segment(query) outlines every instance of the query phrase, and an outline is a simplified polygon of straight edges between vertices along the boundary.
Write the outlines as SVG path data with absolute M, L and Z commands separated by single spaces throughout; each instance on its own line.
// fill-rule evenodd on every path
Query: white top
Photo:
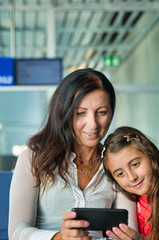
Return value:
M 115 200 L 117 208 L 126 208 L 129 212 L 129 226 L 136 229 L 136 212 L 134 207 L 134 203 L 130 201 L 120 194 L 116 197 L 116 192 L 112 191 L 111 185 L 108 181 L 104 172 L 102 163 L 98 171 L 83 191 L 78 187 L 77 168 L 73 161 L 75 157 L 74 153 L 71 154 L 68 164 L 70 173 L 73 175 L 70 178 L 67 174 L 68 184 L 64 189 L 64 181 L 55 173 L 56 177 L 56 181 L 54 185 L 46 190 L 42 196 L 42 189 L 35 186 L 35 181 L 31 172 L 31 151 L 28 149 L 22 152 L 17 161 L 11 184 L 10 195 L 9 225 L 9 240 L 50 240 L 55 234 L 61 230 L 62 218 L 62 213 L 69 211 L 74 207 L 111 208 Z M 102 232 L 93 231 L 89 235 L 95 238 L 102 238 Z

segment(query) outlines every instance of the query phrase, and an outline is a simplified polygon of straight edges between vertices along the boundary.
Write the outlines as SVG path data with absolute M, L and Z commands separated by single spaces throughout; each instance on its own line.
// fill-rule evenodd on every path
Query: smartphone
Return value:
M 111 230 L 113 226 L 114 227 L 118 227 L 120 223 L 128 224 L 128 211 L 125 209 L 116 209 L 98 208 L 72 208 L 72 210 L 70 211 L 74 211 L 78 214 L 77 215 L 75 219 L 80 220 L 85 220 L 89 222 L 91 224 L 87 227 L 82 229 L 87 230 L 91 230 L 102 231 Z

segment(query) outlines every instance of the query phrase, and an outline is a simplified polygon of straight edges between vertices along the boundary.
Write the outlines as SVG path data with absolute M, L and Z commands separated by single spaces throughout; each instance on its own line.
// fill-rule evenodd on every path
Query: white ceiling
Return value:
M 0 0 L 0 56 L 12 56 L 17 58 L 40 57 L 53 57 L 55 56 L 63 58 L 63 74 L 65 75 L 76 68 L 85 67 L 91 67 L 104 72 L 106 71 L 103 60 L 104 56 L 109 56 L 116 55 L 121 57 L 123 63 L 134 49 L 143 39 L 149 32 L 153 26 L 159 20 L 159 0 Z M 109 67 L 108 71 L 113 72 L 117 68 Z

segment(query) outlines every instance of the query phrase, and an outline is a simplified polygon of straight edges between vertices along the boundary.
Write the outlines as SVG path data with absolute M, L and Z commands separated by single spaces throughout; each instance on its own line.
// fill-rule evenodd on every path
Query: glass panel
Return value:
M 155 144 L 159 146 L 159 126 L 158 122 L 159 116 L 159 93 L 142 93 L 124 94 L 118 93 L 117 96 L 117 106 L 115 116 L 113 123 L 113 128 L 125 125 L 135 127 L 147 134 Z
M 11 48 L 10 43 L 10 12 L 8 11 L 0 11 L 0 56 L 2 57 L 6 57 L 10 56 L 10 46 Z M 1 30 L 2 28 L 3 30 L 3 31 Z
M 12 146 L 20 144 L 21 145 L 25 145 L 28 138 L 38 130 L 41 124 L 45 114 L 47 98 L 45 92 L 37 92 L 31 91 L 33 92 L 0 92 L 0 127 L 1 125 L 0 132 L 0 154 L 12 154 Z

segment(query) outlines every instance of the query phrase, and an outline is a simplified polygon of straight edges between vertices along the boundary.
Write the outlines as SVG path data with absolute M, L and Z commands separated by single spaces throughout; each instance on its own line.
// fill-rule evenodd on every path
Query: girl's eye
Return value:
M 122 172 L 118 172 L 117 175 L 117 177 L 121 177 L 125 174 Z
M 140 163 L 138 162 L 136 162 L 132 164 L 132 167 L 138 167 Z

